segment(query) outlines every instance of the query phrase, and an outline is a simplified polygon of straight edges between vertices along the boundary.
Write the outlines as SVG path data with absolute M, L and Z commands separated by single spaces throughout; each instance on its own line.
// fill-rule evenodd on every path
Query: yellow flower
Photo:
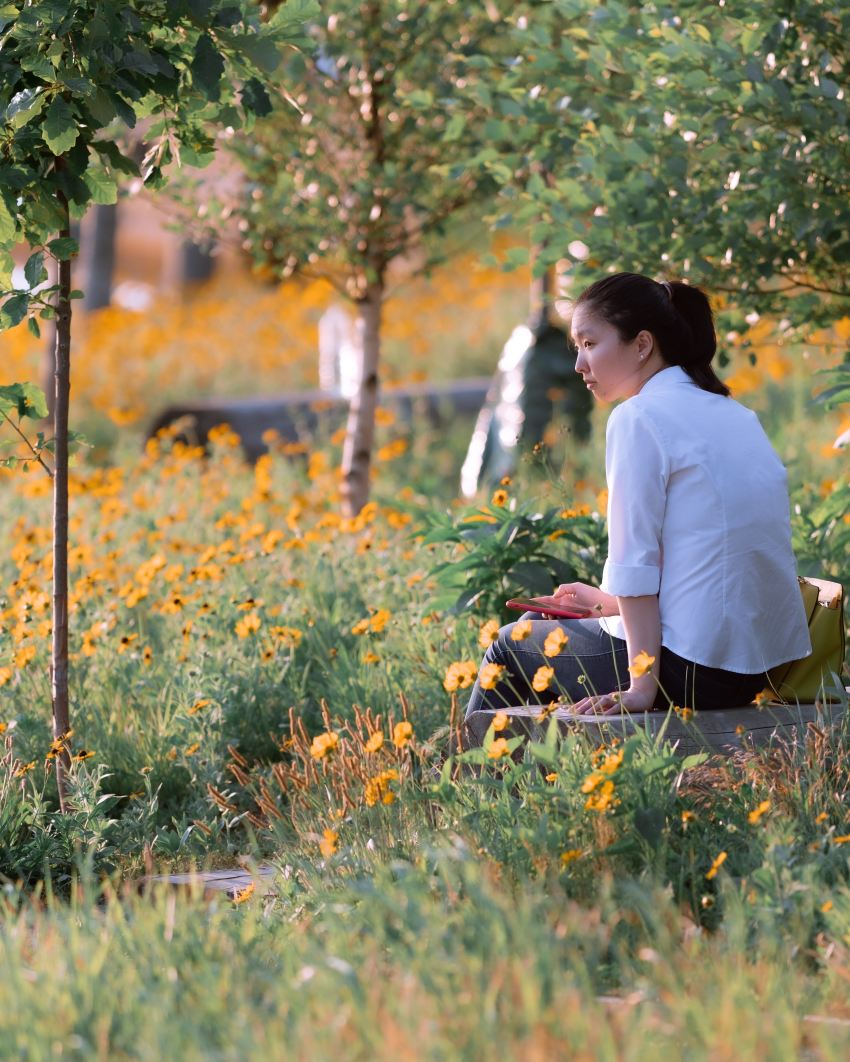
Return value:
M 598 766 L 598 770 L 610 775 L 616 772 L 621 765 L 623 760 L 624 750 L 621 748 L 615 751 L 610 751 L 606 753 L 602 761 Z
M 755 808 L 748 813 L 748 822 L 751 824 L 757 824 L 764 814 L 769 810 L 771 805 L 769 800 L 764 800 Z
M 820 911 L 823 913 L 828 913 L 832 909 L 833 905 L 833 900 L 826 900 L 820 907 Z
M 193 756 L 199 749 L 201 745 L 197 742 L 196 742 L 189 745 L 184 751 L 184 755 L 189 756 Z
M 495 507 L 504 507 L 508 500 L 508 494 L 506 490 L 502 489 L 497 489 L 493 494 L 491 500 L 491 505 Z
M 371 651 L 367 651 L 363 657 L 363 662 L 366 664 L 374 664 L 380 661 L 380 656 Z
M 369 738 L 365 745 L 366 752 L 375 753 L 381 749 L 384 743 L 384 736 L 382 731 L 376 730 Z
M 772 694 L 769 690 L 765 690 L 758 693 L 753 700 L 754 704 L 759 707 L 762 707 L 771 701 Z
M 0 668 L 0 686 L 6 685 L 13 677 L 14 673 L 13 669 L 6 667 Z
M 21 777 L 34 769 L 36 765 L 36 761 L 31 761 L 28 763 L 20 766 L 15 773 L 15 777 Z
M 560 859 L 562 866 L 566 867 L 583 855 L 582 850 L 578 849 L 572 849 L 565 851 L 561 854 Z
M 233 898 L 233 903 L 237 904 L 241 904 L 247 901 L 253 894 L 255 890 L 255 884 L 252 880 L 246 887 L 238 892 Z
M 681 816 L 682 827 L 686 829 L 689 823 L 695 820 L 696 816 L 695 812 L 686 809 L 682 811 Z
M 394 795 L 389 788 L 389 782 L 398 780 L 399 776 L 397 770 L 391 768 L 382 772 L 367 781 L 364 787 L 364 799 L 367 806 L 372 807 L 380 801 L 386 804 L 393 803 Z
M 327 827 L 323 832 L 322 838 L 319 843 L 320 851 L 323 857 L 328 858 L 335 854 L 338 848 L 338 832 Z
M 835 844 L 844 844 L 850 842 L 850 834 L 847 835 L 835 836 L 833 840 Z
M 398 748 L 404 748 L 413 739 L 413 728 L 411 723 L 405 720 L 395 724 L 393 731 L 393 743 Z
M 600 771 L 594 771 L 584 779 L 581 788 L 581 792 L 585 794 L 592 792 L 595 789 L 605 780 L 605 776 Z
M 532 632 L 532 621 L 526 619 L 517 621 L 514 625 L 510 636 L 513 641 L 521 641 L 528 637 Z
M 95 752 L 91 750 L 82 749 L 79 753 L 75 754 L 72 758 L 74 762 L 82 762 L 94 756 Z
M 727 859 L 727 851 L 721 851 L 715 859 L 705 876 L 706 880 L 710 880 L 714 878 L 720 868 Z
M 270 628 L 270 633 L 272 637 L 279 641 L 285 646 L 295 648 L 299 646 L 303 638 L 303 632 L 297 628 L 286 626 L 274 626 Z
M 244 639 L 257 632 L 260 628 L 261 624 L 261 620 L 256 611 L 248 614 L 236 623 L 235 630 L 237 635 L 240 639 Z
M 541 666 L 536 671 L 532 681 L 532 687 L 537 692 L 542 692 L 548 689 L 554 678 L 555 673 L 553 667 Z
M 585 804 L 585 810 L 605 811 L 614 801 L 614 783 L 609 778 L 601 783 L 596 790 L 589 795 Z
M 142 656 L 142 660 L 144 665 L 149 666 L 152 662 L 153 656 L 151 648 L 148 646 L 146 646 L 143 651 Z
M 133 642 L 139 638 L 138 634 L 133 634 L 129 635 L 125 635 L 121 637 L 118 647 L 119 654 L 122 654 L 132 647 Z
M 505 671 L 505 667 L 491 663 L 485 663 L 481 668 L 479 675 L 479 682 L 482 689 L 491 690 L 495 688 Z
M 339 744 L 339 737 L 337 733 L 333 732 L 325 732 L 316 736 L 312 741 L 310 751 L 312 757 L 317 760 L 323 759 L 323 758 L 336 750 Z
M 554 783 L 557 779 L 557 773 L 551 772 L 545 776 L 545 781 L 550 783 Z
M 8 724 L 4 722 L 0 722 L 0 735 L 4 734 L 8 728 Z
M 480 629 L 478 642 L 481 649 L 486 649 L 497 639 L 500 627 L 498 620 L 492 619 L 483 624 Z
M 187 714 L 192 715 L 196 714 L 201 711 L 212 703 L 210 699 L 205 698 L 196 701 L 193 706 L 188 709 Z
M 505 729 L 509 722 L 509 718 L 506 712 L 500 711 L 493 717 L 492 724 L 494 732 L 499 732 Z
M 561 627 L 557 627 L 548 634 L 544 642 L 543 652 L 545 656 L 550 657 L 557 656 L 570 640 Z
M 684 722 L 688 722 L 694 717 L 694 712 L 692 708 L 688 707 L 681 707 L 674 705 L 674 711 L 678 718 L 679 718 Z
M 815 823 L 819 824 L 827 820 L 828 816 L 827 812 L 822 812 L 817 815 L 815 819 Z
M 637 655 L 632 662 L 628 669 L 634 678 L 639 678 L 650 671 L 655 662 L 656 658 L 641 650 Z
M 505 738 L 498 738 L 493 741 L 488 750 L 488 757 L 492 759 L 500 759 L 511 754 L 508 742 Z
M 450 664 L 446 671 L 443 684 L 447 691 L 453 691 L 469 687 L 474 683 L 478 669 L 476 663 L 470 659 L 466 661 L 457 661 Z

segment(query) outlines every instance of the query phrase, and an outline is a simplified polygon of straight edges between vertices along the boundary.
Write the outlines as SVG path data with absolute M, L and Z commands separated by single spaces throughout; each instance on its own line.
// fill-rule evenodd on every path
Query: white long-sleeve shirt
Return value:
M 791 543 L 787 474 L 754 412 L 732 399 L 702 390 L 681 367 L 673 366 L 651 377 L 637 394 L 614 409 L 608 420 L 606 442 L 609 552 L 600 586 L 614 596 L 659 595 L 663 646 L 698 664 L 744 674 L 758 673 L 782 663 L 810 655 L 811 647 Z M 625 639 L 623 622 L 618 615 L 600 621 L 612 635 Z

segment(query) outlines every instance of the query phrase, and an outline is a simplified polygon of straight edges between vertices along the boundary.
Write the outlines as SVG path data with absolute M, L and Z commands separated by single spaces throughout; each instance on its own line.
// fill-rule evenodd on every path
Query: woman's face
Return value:
M 576 369 L 593 395 L 599 400 L 607 403 L 630 397 L 637 393 L 648 376 L 647 369 L 654 347 L 652 334 L 643 330 L 631 341 L 623 341 L 615 327 L 593 313 L 591 306 L 579 305 L 573 313 L 571 333 L 578 350 Z

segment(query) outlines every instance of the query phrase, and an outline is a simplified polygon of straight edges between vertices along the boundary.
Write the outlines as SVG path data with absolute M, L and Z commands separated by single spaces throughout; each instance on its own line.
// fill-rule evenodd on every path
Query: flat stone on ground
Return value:
M 675 743 L 676 753 L 683 756 L 702 751 L 730 754 L 749 745 L 761 747 L 779 739 L 795 741 L 804 733 L 809 722 L 821 727 L 838 723 L 846 710 L 843 704 L 821 705 L 810 704 L 792 705 L 769 704 L 763 707 L 750 705 L 735 709 L 699 711 L 687 722 L 673 713 L 657 712 L 618 716 L 574 715 L 565 707 L 540 717 L 546 706 L 519 706 L 502 709 L 509 717 L 508 727 L 499 736 L 525 735 L 536 741 L 543 740 L 551 718 L 555 718 L 562 733 L 579 730 L 588 734 L 594 742 L 602 744 L 617 738 L 627 738 L 641 728 L 654 737 L 663 729 L 665 738 Z M 473 713 L 464 723 L 465 747 L 476 747 L 482 744 L 496 711 L 485 710 Z

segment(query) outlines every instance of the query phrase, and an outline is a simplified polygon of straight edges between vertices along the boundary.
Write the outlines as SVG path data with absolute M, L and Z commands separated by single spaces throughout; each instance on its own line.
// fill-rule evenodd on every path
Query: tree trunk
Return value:
M 57 300 L 54 381 L 54 437 L 53 580 L 53 621 L 51 667 L 50 665 L 54 739 L 61 739 L 70 730 L 68 679 L 68 437 L 70 374 L 71 314 L 71 261 L 67 260 L 58 263 L 60 292 Z M 71 758 L 65 746 L 55 758 L 60 810 L 66 811 L 67 786 L 66 773 Z M 59 236 L 67 238 L 71 234 L 67 199 L 62 192 L 57 192 L 65 217 L 65 222 Z
M 56 319 L 52 318 L 44 321 L 42 328 L 42 388 L 45 395 L 48 412 L 48 416 L 44 429 L 46 434 L 53 422 L 55 399 Z M 48 272 L 48 285 L 52 286 L 58 283 L 58 271 L 56 262 L 52 257 L 46 256 L 45 266 Z
M 382 302 L 384 290 L 383 275 L 378 280 L 368 286 L 365 297 L 358 303 L 357 325 L 358 337 L 362 351 L 361 374 L 359 385 L 351 400 L 342 459 L 342 479 L 341 492 L 343 513 L 350 517 L 356 516 L 367 502 L 370 488 L 370 471 L 378 396 Z
M 81 243 L 81 262 L 85 286 L 84 309 L 89 312 L 111 305 L 116 249 L 116 239 L 118 224 L 118 204 L 108 204 L 93 206 Z

